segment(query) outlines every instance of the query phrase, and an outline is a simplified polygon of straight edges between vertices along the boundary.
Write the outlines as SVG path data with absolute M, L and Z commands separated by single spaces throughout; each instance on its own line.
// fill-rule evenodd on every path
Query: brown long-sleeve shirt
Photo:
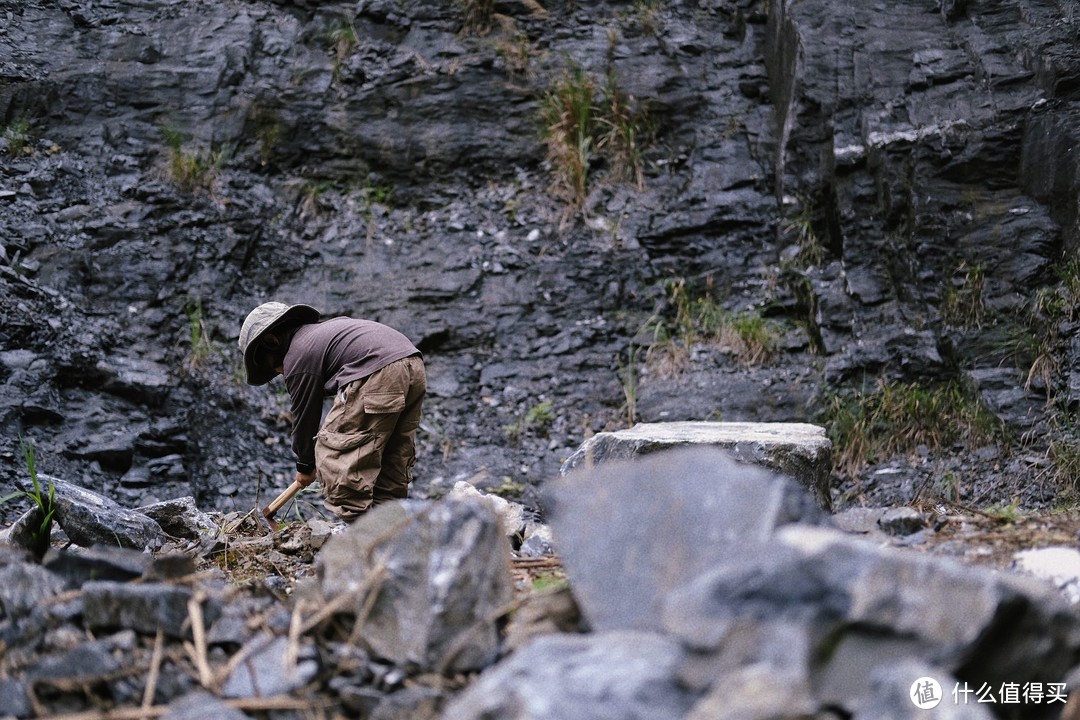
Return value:
M 318 323 L 303 325 L 295 331 L 284 359 L 284 380 L 291 399 L 291 409 L 294 420 L 293 447 L 299 472 L 311 472 L 315 467 L 314 438 L 321 422 L 323 399 L 351 382 L 368 376 L 392 362 L 419 353 L 418 349 L 399 331 L 374 321 L 344 317 L 336 317 Z

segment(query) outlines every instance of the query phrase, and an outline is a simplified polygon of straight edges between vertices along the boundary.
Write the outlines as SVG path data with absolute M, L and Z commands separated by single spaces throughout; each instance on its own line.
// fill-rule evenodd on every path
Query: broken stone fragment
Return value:
M 97 546 L 76 551 L 53 549 L 46 556 L 42 565 L 63 579 L 67 588 L 76 589 L 91 580 L 127 581 L 143 576 L 150 568 L 153 560 L 150 555 L 132 549 L 104 546 Z
M 173 537 L 193 539 L 204 537 L 214 537 L 219 533 L 219 528 L 210 515 L 199 510 L 193 497 L 185 496 L 138 507 L 135 511 L 144 514 L 157 522 L 163 531 Z
M 924 529 L 927 525 L 926 517 L 920 512 L 914 508 L 908 507 L 900 507 L 887 509 L 877 521 L 878 526 L 887 534 L 897 536 L 903 536 L 910 535 Z
M 106 629 L 129 628 L 146 635 L 154 635 L 159 629 L 171 638 L 183 638 L 190 635 L 191 630 L 185 623 L 189 617 L 189 601 L 194 593 L 187 587 L 160 583 L 132 584 L 109 581 L 90 581 L 83 586 L 84 623 L 88 629 Z M 207 623 L 217 618 L 218 611 L 212 603 L 203 613 Z
M 290 654 L 289 637 L 261 635 L 248 641 L 240 651 L 244 661 L 235 664 L 222 689 L 223 696 L 236 698 L 265 697 L 285 694 L 308 683 L 318 672 L 319 666 L 314 646 L 307 642 L 302 642 L 294 654 Z
M 232 708 L 208 692 L 201 690 L 194 690 L 171 701 L 166 712 L 160 720 L 236 720 L 248 720 L 249 716 L 237 709 Z
M 374 654 L 402 666 L 437 672 L 467 671 L 485 667 L 497 657 L 499 648 L 498 618 L 513 595 L 508 546 L 499 518 L 487 504 L 477 500 L 401 501 L 380 505 L 361 517 L 342 534 L 333 536 L 321 550 L 316 565 L 324 599 L 328 601 L 350 593 L 356 598 L 345 606 L 355 615 L 364 615 L 363 640 Z
M 531 720 L 566 720 L 570 718 L 683 718 L 690 709 L 694 696 L 677 681 L 676 673 L 685 656 L 683 649 L 672 638 L 645 632 L 619 631 L 585 635 L 546 635 L 534 639 L 497 666 L 488 671 L 448 705 L 442 720 L 480 720 L 490 718 L 527 718 Z
M 40 562 L 50 547 L 51 529 L 51 520 L 48 527 L 43 528 L 43 515 L 38 507 L 34 506 L 22 514 L 11 526 L 0 532 L 0 541 L 22 549 L 28 552 L 35 560 Z

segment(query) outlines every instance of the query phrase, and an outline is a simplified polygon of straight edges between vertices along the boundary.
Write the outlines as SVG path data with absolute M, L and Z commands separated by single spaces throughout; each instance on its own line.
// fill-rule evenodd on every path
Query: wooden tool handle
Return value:
M 295 496 L 304 486 L 299 483 L 299 481 L 295 481 L 276 498 L 263 509 L 262 514 L 268 519 L 272 518 L 275 513 L 279 509 Z

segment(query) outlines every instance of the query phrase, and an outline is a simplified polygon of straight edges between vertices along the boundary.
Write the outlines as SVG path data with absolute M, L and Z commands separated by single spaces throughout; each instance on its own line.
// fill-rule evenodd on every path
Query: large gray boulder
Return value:
M 676 447 L 693 446 L 709 446 L 723 448 L 732 457 L 743 462 L 760 465 L 790 475 L 811 491 L 823 508 L 831 509 L 830 477 L 832 444 L 822 427 L 804 423 L 708 422 L 639 423 L 626 430 L 599 433 L 589 438 L 563 464 L 561 474 L 565 475 L 576 469 L 613 460 L 627 459 Z
M 741 463 L 715 447 L 691 447 L 652 453 L 636 459 L 603 463 L 590 470 L 585 468 L 553 482 L 545 499 L 555 543 L 583 612 L 591 626 L 598 630 L 627 629 L 658 630 L 664 597 L 697 576 L 744 553 L 748 547 L 766 542 L 778 526 L 791 522 L 824 522 L 828 518 L 806 491 L 789 478 L 757 465 Z
M 380 505 L 357 520 L 347 531 L 330 539 L 322 549 L 316 563 L 323 596 L 330 603 L 340 598 L 344 609 L 356 616 L 362 628 L 361 639 L 375 655 L 408 667 L 437 672 L 477 670 L 495 661 L 499 648 L 497 621 L 512 598 L 509 548 L 501 522 L 490 506 L 480 500 L 462 501 L 403 501 Z

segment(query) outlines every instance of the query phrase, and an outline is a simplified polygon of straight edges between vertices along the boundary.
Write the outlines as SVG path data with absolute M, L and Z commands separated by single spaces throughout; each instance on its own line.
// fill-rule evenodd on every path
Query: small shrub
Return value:
M 333 181 L 324 180 L 322 181 L 309 181 L 305 182 L 301 190 L 300 211 L 300 216 L 317 215 L 321 214 L 322 206 L 321 200 L 326 192 L 334 187 Z
M 613 72 L 608 72 L 603 82 L 572 61 L 568 61 L 566 68 L 541 99 L 542 138 L 548 150 L 548 157 L 554 177 L 553 188 L 568 202 L 568 216 L 580 208 L 588 193 L 593 163 L 606 162 L 610 178 L 614 182 L 630 181 L 640 189 L 644 189 L 643 143 L 651 139 L 654 131 L 646 106 L 621 90 Z
M 507 26 L 501 38 L 495 41 L 494 50 L 502 59 L 504 67 L 511 79 L 519 78 L 530 84 L 535 78 L 535 74 L 532 69 L 532 61 L 535 50 L 528 36 L 511 26 Z
M 518 498 L 522 496 L 528 487 L 523 483 L 515 481 L 509 476 L 502 477 L 502 484 L 488 489 L 489 493 L 505 498 Z
M 334 59 L 332 74 L 334 81 L 340 79 L 340 69 L 345 60 L 352 55 L 359 41 L 355 26 L 349 20 L 342 20 L 327 32 L 327 40 Z
M 1080 317 L 1080 258 L 1072 257 L 1064 260 L 1056 269 L 1058 283 L 1039 288 L 1020 310 L 1009 314 L 985 315 L 985 322 L 990 323 L 999 339 L 988 356 L 999 356 L 1000 361 L 1010 363 L 1019 368 L 1026 368 L 1025 388 L 1045 392 L 1047 405 L 1053 404 L 1062 384 L 1062 355 L 1067 338 L 1061 333 Z
M 1058 277 L 1060 285 L 1060 293 L 1062 297 L 1062 313 L 1068 320 L 1075 320 L 1080 312 L 1080 257 L 1071 257 L 1063 263 L 1058 271 Z
M 32 138 L 30 122 L 25 119 L 18 119 L 4 129 L 2 135 L 6 143 L 8 153 L 13 156 L 26 155 L 32 153 L 32 148 L 31 144 Z
M 491 29 L 494 16 L 494 0 L 455 0 L 464 15 L 463 31 L 472 34 L 485 34 Z
M 633 5 L 633 15 L 645 31 L 654 34 L 658 33 L 660 26 L 660 12 L 662 8 L 662 0 L 634 0 Z
M 631 182 L 641 191 L 645 188 L 641 143 L 643 136 L 652 132 L 646 111 L 636 103 L 635 99 L 620 89 L 613 73 L 608 72 L 604 94 L 605 106 L 598 119 L 603 130 L 597 146 L 610 161 L 613 180 Z
M 551 400 L 545 400 L 532 407 L 516 422 L 503 428 L 511 439 L 516 441 L 528 432 L 531 432 L 545 436 L 556 417 Z
M 276 153 L 286 132 L 285 124 L 277 112 L 255 102 L 249 111 L 249 122 L 253 129 L 252 131 L 257 141 L 259 150 L 259 160 L 263 166 L 269 165 L 273 160 Z
M 532 590 L 538 592 L 550 590 L 551 591 L 568 587 L 568 580 L 564 573 L 554 572 L 540 572 L 532 579 Z
M 793 211 L 782 221 L 780 226 L 781 232 L 785 237 L 793 239 L 799 248 L 797 260 L 799 266 L 820 266 L 825 256 L 824 248 L 816 234 L 813 224 L 815 205 L 812 199 L 807 197 L 802 197 L 799 201 L 797 210 Z
M 393 185 L 372 183 L 370 181 L 360 186 L 357 186 L 354 191 L 364 203 L 370 206 L 375 204 L 384 205 L 388 205 L 393 197 L 394 193 L 394 189 Z
M 525 417 L 526 425 L 530 427 L 548 428 L 553 423 L 556 417 L 550 400 L 546 400 L 539 403 L 528 410 Z
M 721 345 L 733 348 L 740 361 L 747 365 L 758 365 L 770 359 L 775 352 L 778 342 L 776 332 L 762 316 L 752 313 L 727 315 L 717 336 Z
M 1018 500 L 1014 499 L 1008 505 L 994 504 L 985 511 L 986 516 L 1005 524 L 1014 524 L 1022 518 L 1023 513 Z
M 575 63 L 570 62 L 560 78 L 556 80 L 552 89 L 544 96 L 541 104 L 544 124 L 544 139 L 548 149 L 548 158 L 551 162 L 556 176 L 556 185 L 575 207 L 585 200 L 589 168 L 593 157 L 595 125 L 594 114 L 594 97 L 596 86 L 594 79 Z
M 1071 438 L 1059 437 L 1052 440 L 1048 448 L 1048 455 L 1053 463 L 1053 478 L 1060 491 L 1075 498 L 1080 491 L 1080 443 Z

